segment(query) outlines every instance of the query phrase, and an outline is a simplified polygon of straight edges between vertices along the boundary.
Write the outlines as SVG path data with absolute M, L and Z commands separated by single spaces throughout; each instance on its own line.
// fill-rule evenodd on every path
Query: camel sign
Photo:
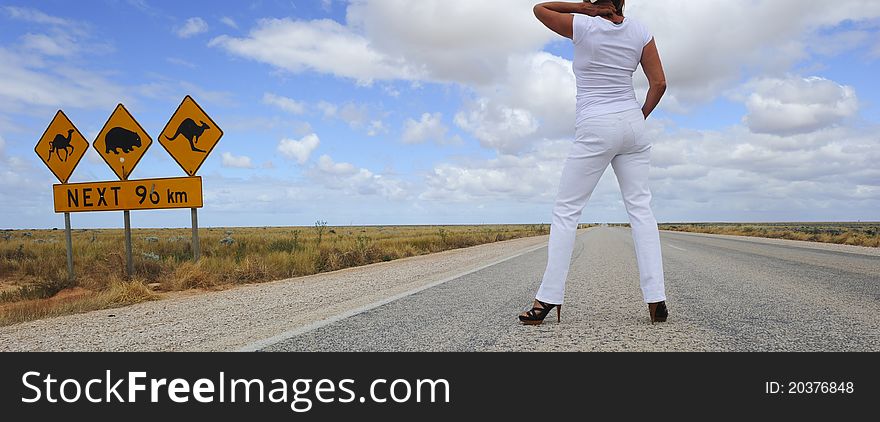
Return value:
M 97 152 L 111 168 L 120 180 L 128 180 L 129 176 L 152 143 L 152 139 L 122 104 L 119 104 L 114 111 L 99 134 L 93 145 Z
M 80 161 L 87 151 L 89 144 L 80 132 L 63 112 L 59 110 L 45 132 L 36 145 L 35 152 L 62 184 L 66 184 Z
M 186 96 L 160 135 L 158 141 L 162 145 L 189 176 L 194 176 L 222 137 L 224 133 L 217 125 L 195 101 L 192 97 Z

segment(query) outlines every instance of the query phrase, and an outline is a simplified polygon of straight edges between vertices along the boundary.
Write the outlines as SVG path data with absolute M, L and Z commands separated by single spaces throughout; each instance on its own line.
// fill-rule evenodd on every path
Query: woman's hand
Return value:
M 575 13 L 583 14 L 594 17 L 601 16 L 612 16 L 616 14 L 616 10 L 613 5 L 607 3 L 603 3 L 598 5 L 591 3 L 586 0 L 580 4 L 581 11 Z
M 547 27 L 562 36 L 568 38 L 572 38 L 573 34 L 573 18 L 572 14 L 582 14 L 592 16 L 613 16 L 617 10 L 611 4 L 605 3 L 598 5 L 593 4 L 587 1 L 575 3 L 571 2 L 557 2 L 548 2 L 539 4 L 534 7 L 534 12 L 537 18 Z

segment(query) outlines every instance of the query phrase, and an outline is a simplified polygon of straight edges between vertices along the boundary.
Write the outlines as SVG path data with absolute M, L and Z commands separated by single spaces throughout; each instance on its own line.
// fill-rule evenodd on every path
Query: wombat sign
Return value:
M 174 136 L 170 137 L 165 136 L 169 141 L 173 141 L 179 137 L 182 136 L 188 140 L 193 152 L 205 153 L 207 152 L 196 147 L 200 137 L 208 130 L 212 128 L 202 120 L 201 124 L 196 124 L 194 120 L 190 118 L 186 118 L 179 126 Z
M 119 156 L 120 150 L 124 153 L 128 153 L 142 146 L 142 141 L 138 133 L 126 129 L 121 127 L 113 127 L 107 134 L 105 140 L 106 146 L 105 151 L 106 155 L 112 152 Z

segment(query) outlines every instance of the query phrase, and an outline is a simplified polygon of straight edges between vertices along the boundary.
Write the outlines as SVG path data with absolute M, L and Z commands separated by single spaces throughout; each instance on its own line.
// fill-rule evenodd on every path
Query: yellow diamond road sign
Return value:
M 119 104 L 92 145 L 121 180 L 127 180 L 129 176 L 152 143 L 152 139 L 122 104 Z
M 88 142 L 63 112 L 59 110 L 47 129 L 36 145 L 35 151 L 40 158 L 49 168 L 62 184 L 67 183 L 75 168 L 85 154 L 89 146 Z
M 190 96 L 186 96 L 183 101 L 162 132 L 159 136 L 159 142 L 183 169 L 190 176 L 194 176 L 222 137 L 223 132 L 198 104 Z

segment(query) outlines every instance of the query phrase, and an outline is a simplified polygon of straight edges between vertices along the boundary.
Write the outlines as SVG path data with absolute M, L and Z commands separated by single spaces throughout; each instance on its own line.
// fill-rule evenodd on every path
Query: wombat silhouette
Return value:
M 117 155 L 120 154 L 119 150 L 121 149 L 123 153 L 128 153 L 142 146 L 142 142 L 139 135 L 135 132 L 126 129 L 121 127 L 115 127 L 108 132 L 105 139 L 106 149 L 105 153 L 109 154 L 111 151 Z
M 49 154 L 46 162 L 51 161 L 51 158 L 53 151 L 60 161 L 66 162 L 70 155 L 75 150 L 71 143 L 71 138 L 74 131 L 73 129 L 69 130 L 66 138 L 60 134 L 55 135 L 54 140 L 49 143 L 50 147 Z M 60 150 L 64 150 L 66 154 L 63 160 L 60 156 Z
M 186 118 L 179 126 L 174 136 L 170 137 L 166 136 L 169 141 L 173 141 L 182 135 L 189 141 L 192 151 L 196 152 L 205 153 L 206 151 L 199 149 L 195 145 L 206 130 L 211 129 L 209 125 L 202 121 L 201 120 L 201 125 L 197 125 L 191 118 Z

